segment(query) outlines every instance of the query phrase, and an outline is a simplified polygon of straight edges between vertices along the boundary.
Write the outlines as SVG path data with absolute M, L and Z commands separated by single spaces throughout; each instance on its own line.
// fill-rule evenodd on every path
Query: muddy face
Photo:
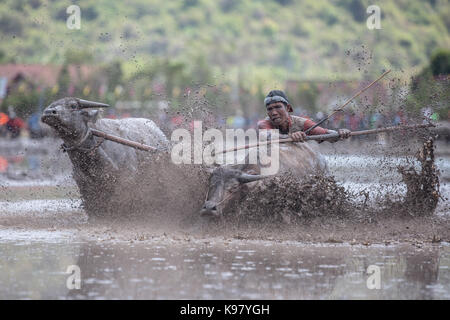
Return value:
M 65 140 L 74 141 L 81 139 L 85 134 L 87 130 L 87 121 L 93 121 L 97 118 L 98 112 L 97 110 L 86 110 L 86 108 L 90 108 L 107 107 L 108 105 L 75 98 L 65 98 L 56 101 L 49 105 L 44 111 L 41 117 L 42 122 L 43 122 L 50 126 L 57 131 L 58 135 Z
M 206 200 L 203 205 L 200 212 L 201 216 L 208 216 L 217 217 L 222 214 L 223 205 L 222 200 L 230 196 L 233 189 L 239 186 L 237 178 L 239 174 L 236 170 L 227 170 L 223 168 L 217 168 L 211 175 L 209 182 L 209 186 Z
M 272 123 L 278 126 L 288 123 L 289 115 L 287 108 L 282 102 L 278 102 L 267 105 L 266 110 L 269 117 Z
M 210 216 L 217 217 L 221 216 L 228 200 L 229 200 L 242 184 L 259 180 L 265 177 L 258 175 L 251 175 L 241 172 L 243 171 L 227 168 L 218 167 L 211 175 L 206 201 L 204 203 L 200 212 L 201 216 Z

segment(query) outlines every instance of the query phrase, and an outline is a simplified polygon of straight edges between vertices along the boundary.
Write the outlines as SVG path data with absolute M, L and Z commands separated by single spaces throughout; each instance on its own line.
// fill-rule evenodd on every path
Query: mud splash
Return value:
M 386 194 L 379 198 L 366 190 L 361 190 L 356 193 L 348 190 L 338 183 L 333 176 L 316 174 L 301 178 L 291 172 L 268 178 L 263 183 L 253 188 L 242 187 L 241 194 L 227 207 L 221 223 L 236 227 L 274 225 L 298 225 L 315 218 L 330 220 L 369 222 L 379 218 L 432 216 L 440 197 L 438 171 L 434 163 L 434 147 L 432 139 L 428 139 L 423 145 L 417 156 L 421 170 L 415 170 L 413 160 L 409 166 L 400 166 L 396 169 L 402 174 L 402 182 L 406 187 L 405 197 L 398 194 Z M 139 169 L 140 175 L 124 177 L 114 190 L 109 199 L 97 213 L 96 217 L 118 220 L 131 219 L 145 220 L 176 225 L 187 221 L 191 224 L 199 221 L 198 212 L 204 200 L 209 174 L 205 167 L 198 165 L 174 165 L 170 160 L 170 154 L 161 154 L 142 164 Z
M 172 160 L 170 152 L 159 152 L 157 153 L 139 153 L 140 157 L 135 170 L 125 170 L 108 180 L 101 186 L 88 183 L 89 192 L 83 194 L 83 206 L 91 220 L 114 219 L 138 219 L 175 222 L 195 214 L 201 206 L 207 186 L 208 172 L 205 166 L 193 164 L 189 165 L 175 165 Z M 202 128 L 203 132 L 209 128 L 222 128 L 213 113 L 214 108 L 201 93 L 203 86 L 198 86 L 192 94 L 185 94 L 183 102 L 178 109 L 165 109 L 166 116 L 175 119 L 169 128 L 167 124 L 161 128 L 168 138 L 173 130 L 182 128 L 193 131 L 193 120 L 201 120 L 203 124 Z
M 108 201 L 103 202 L 96 209 L 94 215 L 89 215 L 91 220 L 126 220 L 133 219 L 175 223 L 181 219 L 196 212 L 204 199 L 203 195 L 207 186 L 207 172 L 201 165 L 177 165 L 173 164 L 168 153 L 160 153 L 147 161 L 140 163 L 136 174 L 123 175 L 117 182 L 114 188 L 108 196 Z M 95 193 L 103 194 L 104 190 L 99 190 Z
M 402 174 L 403 180 L 407 187 L 407 192 L 405 197 L 400 206 L 396 206 L 396 209 L 404 214 L 413 216 L 422 215 L 432 215 L 438 203 L 440 197 L 439 186 L 440 188 L 438 173 L 439 173 L 435 165 L 434 148 L 433 139 L 431 138 L 424 142 L 422 148 L 417 154 L 417 158 L 421 165 L 421 169 L 419 173 L 412 167 L 399 167 L 398 170 Z
M 230 205 L 229 212 L 220 223 L 211 228 L 211 232 L 223 227 L 227 229 L 239 228 L 252 225 L 262 230 L 270 228 L 275 224 L 281 226 L 299 226 L 310 220 L 318 218 L 325 222 L 336 221 L 347 223 L 369 222 L 379 218 L 432 216 L 439 201 L 439 178 L 434 162 L 434 149 L 433 142 L 430 138 L 423 145 L 418 157 L 421 169 L 416 171 L 415 165 L 397 168 L 403 177 L 401 183 L 406 189 L 406 196 L 400 193 L 384 194 L 379 198 L 368 190 L 360 190 L 355 193 L 342 186 L 335 177 L 317 174 L 300 179 L 292 172 L 267 179 L 263 186 L 247 190 L 243 187 L 241 199 Z M 135 175 L 125 171 L 110 188 L 95 186 L 90 199 L 83 199 L 85 210 L 91 218 L 99 218 L 108 224 L 115 221 L 128 222 L 147 220 L 151 223 L 164 224 L 165 230 L 196 224 L 203 224 L 198 214 L 205 197 L 208 181 L 209 173 L 203 165 L 176 165 L 171 161 L 169 153 L 159 153 L 147 156 L 145 160 L 139 164 Z M 178 111 L 174 111 L 181 121 L 169 130 L 181 127 L 192 130 L 193 120 L 203 120 L 203 131 L 211 127 L 220 127 L 210 105 L 205 97 L 197 92 L 188 96 Z M 382 148 L 383 155 L 390 152 L 401 158 L 411 141 L 410 136 L 398 136 L 398 144 L 404 147 Z M 393 174 L 393 168 L 387 168 L 386 175 Z M 359 159 L 363 161 L 374 161 Z
M 257 187 L 249 192 L 243 200 L 241 209 L 238 218 L 254 221 L 276 222 L 291 223 L 314 217 L 329 216 L 341 217 L 348 216 L 352 209 L 352 204 L 348 194 L 345 189 L 337 184 L 333 177 L 320 175 L 310 175 L 304 179 L 300 179 L 291 172 L 268 179 L 266 183 Z
M 434 148 L 433 141 L 430 137 L 423 145 L 417 156 L 420 166 L 420 170 L 415 170 L 413 162 L 408 166 L 398 166 L 397 170 L 402 174 L 402 182 L 406 187 L 406 196 L 401 196 L 397 194 L 385 194 L 382 199 L 378 196 L 374 201 L 368 201 L 375 196 L 365 189 L 355 193 L 348 191 L 337 182 L 333 176 L 311 175 L 305 178 L 300 178 L 291 172 L 281 175 L 266 179 L 264 183 L 252 188 L 228 207 L 228 215 L 224 218 L 230 223 L 244 225 L 249 223 L 280 224 L 304 224 L 306 220 L 316 218 L 349 221 L 370 221 L 381 218 L 401 218 L 427 216 L 432 216 L 440 198 L 438 173 L 434 161 Z M 356 201 L 354 199 L 363 197 L 364 201 Z

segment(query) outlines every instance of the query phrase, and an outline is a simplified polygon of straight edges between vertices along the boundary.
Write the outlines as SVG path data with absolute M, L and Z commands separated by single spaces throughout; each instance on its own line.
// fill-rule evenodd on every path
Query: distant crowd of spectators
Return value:
M 402 111 L 381 113 L 382 112 L 377 112 L 370 114 L 365 114 L 362 112 L 358 112 L 354 113 L 345 111 L 346 112 L 340 112 L 334 115 L 321 126 L 333 129 L 346 128 L 355 131 L 391 126 L 402 125 L 407 123 L 406 117 Z M 225 121 L 227 128 L 248 128 L 255 127 L 258 119 L 263 118 L 256 115 L 246 118 L 241 115 L 227 117 Z M 309 116 L 297 111 L 294 115 L 302 116 L 317 122 L 329 116 L 328 114 L 321 112 L 317 112 L 314 116 Z
M 390 111 L 384 113 L 380 112 L 369 113 L 344 111 L 346 112 L 338 112 L 321 126 L 332 129 L 346 128 L 352 131 L 364 130 L 390 126 L 404 125 L 408 122 L 405 114 L 401 111 L 394 112 Z M 45 135 L 40 120 L 40 114 L 36 112 L 25 120 L 17 116 L 11 108 L 7 113 L 0 112 L 0 138 L 18 138 L 24 130 L 30 138 L 40 138 Z M 230 128 L 234 129 L 241 128 L 246 129 L 251 128 L 255 128 L 257 121 L 265 117 L 256 113 L 246 118 L 239 110 L 235 115 L 231 116 L 209 115 L 208 119 L 203 119 L 205 125 L 209 127 Z M 165 112 L 161 112 L 154 120 L 160 127 L 168 130 L 169 132 L 178 127 L 187 127 L 193 130 L 193 120 L 188 121 L 180 114 L 170 116 Z M 317 122 L 328 116 L 327 114 L 320 111 L 312 116 L 306 115 L 298 109 L 293 114 L 311 119 Z M 433 121 L 439 121 L 437 114 L 428 109 L 423 109 L 423 116 Z M 124 113 L 119 115 L 114 113 L 105 116 L 109 118 L 126 118 L 134 115 Z
M 0 138 L 9 138 L 14 139 L 19 137 L 23 131 L 27 132 L 31 138 L 39 138 L 43 136 L 40 120 L 40 116 L 38 113 L 34 113 L 29 117 L 25 120 L 15 114 L 14 110 L 7 113 L 0 112 Z
M 25 124 L 24 120 L 19 117 L 13 112 L 9 112 L 8 114 L 4 113 L 0 113 L 0 135 L 1 137 L 5 137 L 16 138 L 20 136 L 22 130 L 26 128 L 26 124 Z

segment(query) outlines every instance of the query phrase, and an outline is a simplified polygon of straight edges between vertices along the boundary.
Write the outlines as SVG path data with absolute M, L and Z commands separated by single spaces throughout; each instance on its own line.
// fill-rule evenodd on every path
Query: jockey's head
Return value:
M 267 114 L 271 121 L 274 125 L 279 126 L 289 121 L 289 112 L 293 111 L 292 107 L 287 98 L 284 92 L 280 90 L 271 90 L 265 99 L 264 102 L 266 108 Z

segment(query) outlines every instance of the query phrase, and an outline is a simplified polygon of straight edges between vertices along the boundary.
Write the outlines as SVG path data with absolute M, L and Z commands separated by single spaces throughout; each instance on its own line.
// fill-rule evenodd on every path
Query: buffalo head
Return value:
M 44 111 L 41 117 L 42 121 L 54 129 L 55 129 L 59 136 L 65 140 L 67 140 L 75 142 L 83 138 L 88 129 L 87 123 L 96 119 L 98 114 L 98 110 L 86 110 L 92 108 L 100 108 L 109 107 L 109 105 L 76 98 L 68 97 L 56 101 L 50 104 Z
M 241 184 L 243 184 L 263 179 L 266 176 L 246 174 L 239 170 L 229 168 L 219 167 L 212 172 L 209 182 L 207 197 L 200 212 L 201 216 L 210 216 L 217 217 L 221 215 L 224 207 L 226 206 L 228 200 Z

